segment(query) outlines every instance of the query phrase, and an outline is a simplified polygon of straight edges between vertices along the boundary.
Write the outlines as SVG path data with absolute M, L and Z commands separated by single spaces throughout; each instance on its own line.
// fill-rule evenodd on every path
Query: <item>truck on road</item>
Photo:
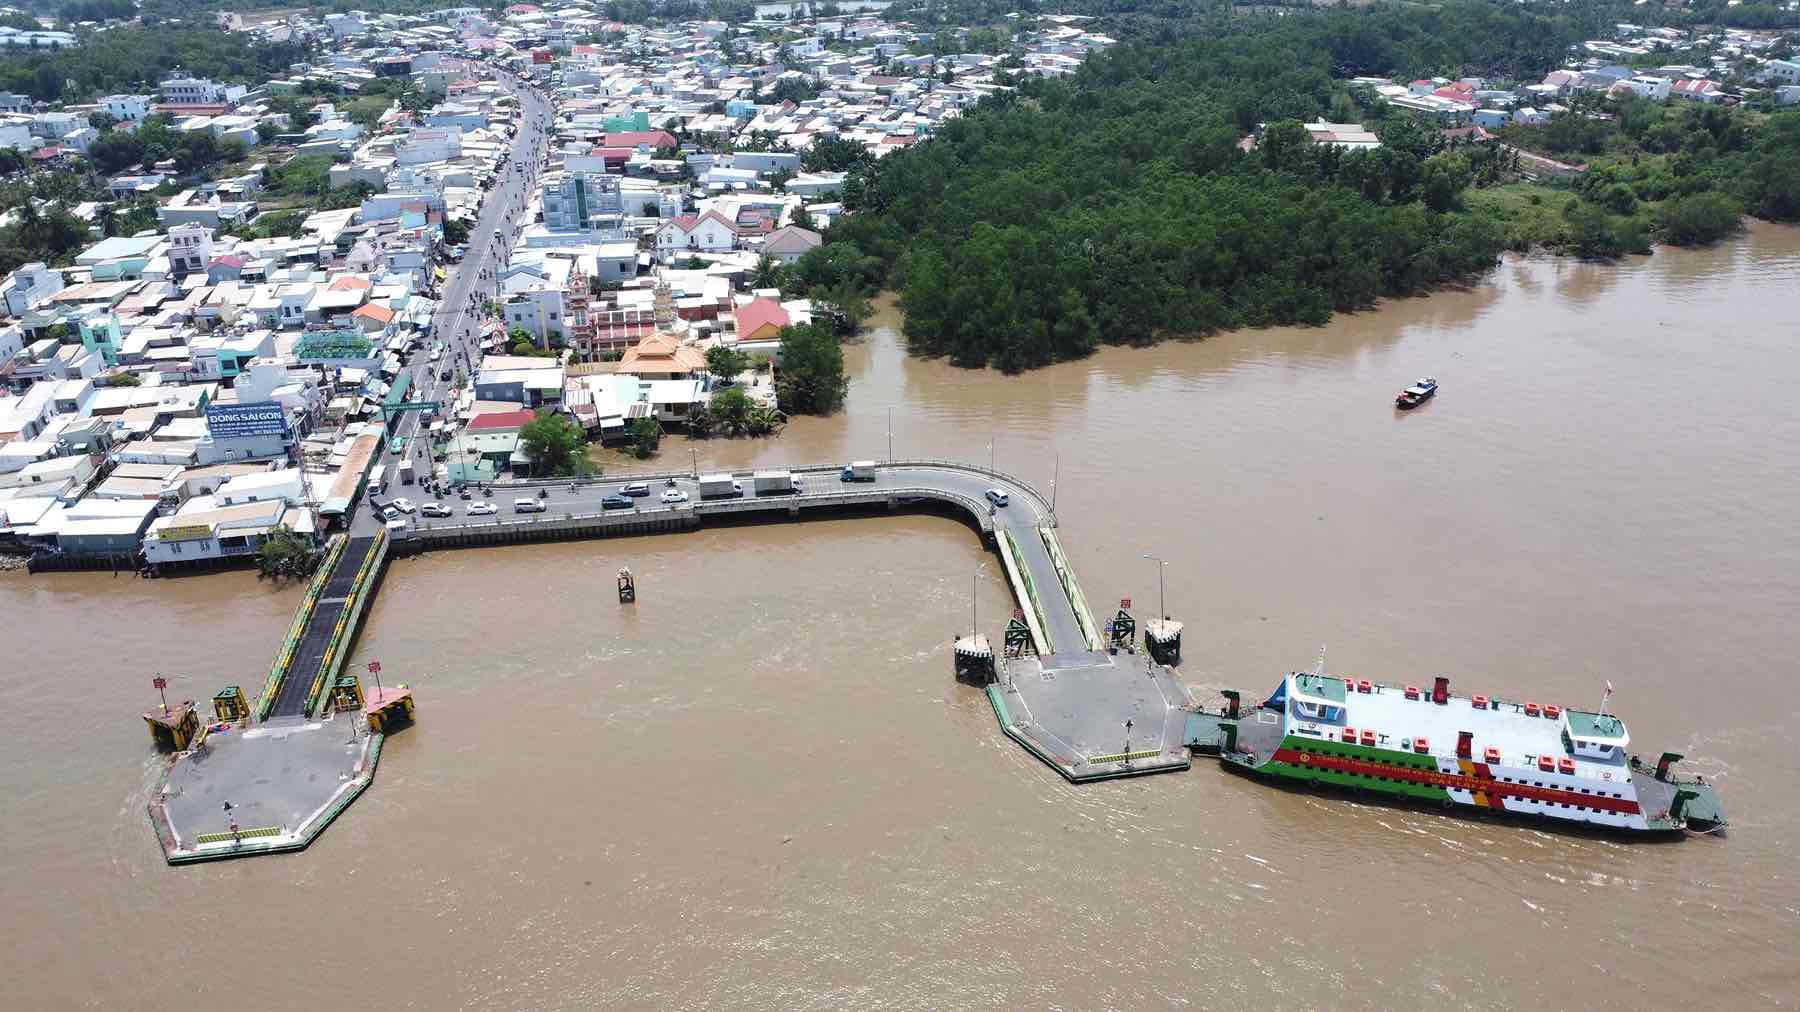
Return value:
M 400 462 L 398 466 L 398 474 L 403 485 L 412 485 L 416 483 L 416 480 L 413 460 L 409 458 Z
M 703 475 L 699 479 L 699 494 L 702 499 L 734 497 L 742 495 L 742 484 L 727 473 Z
M 753 484 L 754 494 L 758 496 L 794 494 L 796 490 L 791 472 L 783 470 L 754 471 Z
M 856 481 L 871 482 L 876 481 L 876 463 L 871 460 L 850 461 L 842 470 L 840 477 L 841 481 L 848 482 Z

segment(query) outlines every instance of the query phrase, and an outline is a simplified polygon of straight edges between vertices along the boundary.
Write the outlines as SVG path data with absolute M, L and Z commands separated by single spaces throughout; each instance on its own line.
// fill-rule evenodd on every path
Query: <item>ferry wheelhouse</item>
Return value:
M 1219 723 L 1221 761 L 1241 771 L 1298 782 L 1309 782 L 1438 804 L 1447 809 L 1473 808 L 1625 831 L 1666 832 L 1719 829 L 1727 823 L 1713 787 L 1700 778 L 1678 777 L 1671 769 L 1682 756 L 1665 751 L 1653 767 L 1628 752 L 1631 736 L 1617 715 L 1482 695 L 1453 696 L 1447 678 L 1439 677 L 1431 687 L 1396 686 L 1320 673 L 1290 673 L 1266 702 L 1239 715 L 1234 706 Z

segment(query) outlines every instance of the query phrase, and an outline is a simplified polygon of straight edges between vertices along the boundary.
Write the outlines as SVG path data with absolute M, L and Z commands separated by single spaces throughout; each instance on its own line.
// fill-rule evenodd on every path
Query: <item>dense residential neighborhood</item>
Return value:
M 254 555 L 279 529 L 314 541 L 394 484 L 453 489 L 542 473 L 521 432 L 545 415 L 569 420 L 594 445 L 631 441 L 636 421 L 693 429 L 721 390 L 777 419 L 776 364 L 788 329 L 842 320 L 842 309 L 784 293 L 771 277 L 821 246 L 847 172 L 808 164 L 806 152 L 821 137 L 873 158 L 913 143 L 995 88 L 996 54 L 925 60 L 908 54 L 919 35 L 873 18 L 755 27 L 760 43 L 712 21 L 655 31 L 606 21 L 586 5 L 554 12 L 520 4 L 499 15 L 463 7 L 416 17 L 341 14 L 222 19 L 222 29 L 314 44 L 316 57 L 260 83 L 212 80 L 203 67 L 176 68 L 154 90 L 50 107 L 19 94 L 0 95 L 0 144 L 27 157 L 29 173 L 106 165 L 160 137 L 210 137 L 224 154 L 207 165 L 147 156 L 105 175 L 106 200 L 12 208 L 0 227 L 46 212 L 71 214 L 89 233 L 60 263 L 22 262 L 5 277 L 0 342 L 0 541 L 41 565 L 182 566 Z M 379 466 L 407 405 L 422 401 L 415 375 L 441 383 L 448 396 L 423 412 L 430 467 L 403 477 Z M 497 254 L 469 280 L 481 340 L 473 356 L 433 329 L 455 310 L 442 302 L 475 242 Z M 1045 29 L 1023 62 L 1039 74 L 1069 73 L 1088 49 L 1111 44 L 1070 23 Z M 531 180 L 505 230 L 476 231 L 485 204 L 513 179 Z M 555 96 L 553 119 L 527 123 L 511 80 Z M 521 129 L 546 133 L 540 165 L 509 160 Z M 736 353 L 741 374 L 715 375 L 707 353 L 721 347 Z M 143 209 L 135 231 L 118 229 L 120 208 Z
M 962 51 L 965 30 L 921 27 L 873 13 L 647 26 L 609 20 L 602 5 L 583 2 L 404 14 L 221 14 L 217 28 L 267 43 L 302 44 L 313 55 L 262 81 L 218 81 L 207 66 L 176 67 L 153 88 L 52 103 L 0 93 L 0 143 L 33 187 L 62 172 L 100 172 L 104 200 L 30 199 L 4 212 L 0 228 L 67 221 L 74 245 L 8 263 L 0 328 L 0 542 L 47 565 L 171 566 L 253 554 L 278 529 L 312 540 L 397 482 L 445 490 L 553 472 L 525 432 L 539 418 L 562 419 L 592 445 L 654 447 L 656 429 L 714 430 L 716 397 L 763 420 L 738 432 L 779 428 L 782 344 L 794 330 L 853 331 L 866 309 L 864 280 L 845 280 L 827 238 L 860 168 L 927 141 L 967 110 L 1029 78 L 1063 78 L 1116 42 L 1079 15 L 1019 20 L 992 53 Z M 1352 78 L 1341 85 L 1359 108 L 1403 109 L 1463 144 L 1570 115 L 1584 94 L 1712 103 L 1800 102 L 1800 63 L 1767 57 L 1776 35 L 1735 30 L 1699 35 L 1626 25 L 1534 80 Z M 1382 138 L 1358 122 L 1305 123 L 1313 145 L 1377 150 Z M 520 207 L 503 207 L 504 226 L 481 230 L 483 210 L 522 183 Z M 474 350 L 437 329 L 467 316 L 480 324 Z M 422 473 L 385 474 L 383 451 L 418 455 Z M 541 121 L 525 117 L 516 83 L 552 100 Z M 1526 169 L 1551 175 L 1582 169 L 1520 151 Z M 543 154 L 528 165 L 511 160 L 523 130 Z M 407 451 L 395 419 L 424 415 Z M 464 306 L 445 302 L 454 278 L 470 293 Z M 33 46 L 78 46 L 74 35 Z M 378 509 L 401 527 L 418 519 Z

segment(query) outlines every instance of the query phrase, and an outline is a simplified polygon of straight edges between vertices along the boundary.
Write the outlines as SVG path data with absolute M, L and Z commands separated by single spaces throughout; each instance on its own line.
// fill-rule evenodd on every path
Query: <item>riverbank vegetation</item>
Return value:
M 532 461 L 533 473 L 541 477 L 567 477 L 591 474 L 596 470 L 585 449 L 585 434 L 573 420 L 562 413 L 544 410 L 519 428 L 519 446 Z
M 785 327 L 780 332 L 780 368 L 776 380 L 776 390 L 779 409 L 784 415 L 799 414 L 827 415 L 837 412 L 843 405 L 848 387 L 841 346 L 837 335 L 829 324 L 816 322 Z
M 786 423 L 786 417 L 777 407 L 755 400 L 742 387 L 732 386 L 715 392 L 707 404 L 696 406 L 688 415 L 687 426 L 690 437 L 705 438 L 715 435 L 729 437 L 761 437 L 777 434 Z
M 1531 80 L 1561 63 L 1570 40 L 1593 36 L 1579 12 L 1550 12 L 1453 2 L 1431 10 L 1333 12 L 1223 23 L 1217 33 L 1121 46 L 1094 56 L 1066 79 L 1029 79 L 942 127 L 931 139 L 854 171 L 843 198 L 857 212 L 832 226 L 809 266 L 870 284 L 884 280 L 899 291 L 910 349 L 965 365 L 1020 370 L 1087 354 L 1101 344 L 1135 343 L 1246 326 L 1323 323 L 1336 313 L 1479 274 L 1506 248 L 1546 242 L 1583 256 L 1610 257 L 1646 250 L 1653 239 L 1706 242 L 1736 221 L 1733 208 L 1786 219 L 1800 160 L 1779 115 L 1755 126 L 1718 110 L 1635 111 L 1621 128 L 1675 149 L 1623 165 L 1597 168 L 1570 189 L 1499 187 L 1517 175 L 1506 145 L 1474 143 L 1352 94 L 1343 82 L 1359 74 L 1408 79 L 1438 71 Z M 1358 119 L 1379 134 L 1382 147 L 1355 151 L 1311 143 L 1301 121 Z
M 1481 204 L 1506 224 L 1509 247 L 1524 249 L 1536 244 L 1595 257 L 1647 251 L 1651 238 L 1682 246 L 1716 241 L 1737 231 L 1742 214 L 1783 222 L 1800 220 L 1800 112 L 1764 113 L 1684 102 L 1662 103 L 1627 97 L 1586 103 L 1540 128 L 1513 126 L 1499 131 L 1504 142 L 1556 159 L 1587 166 L 1563 191 L 1536 190 L 1537 206 L 1553 213 L 1523 213 L 1511 196 L 1483 200 Z
M 320 560 L 321 554 L 310 541 L 302 537 L 286 526 L 278 526 L 265 538 L 258 551 L 257 559 L 260 577 L 278 580 L 302 579 L 311 575 Z

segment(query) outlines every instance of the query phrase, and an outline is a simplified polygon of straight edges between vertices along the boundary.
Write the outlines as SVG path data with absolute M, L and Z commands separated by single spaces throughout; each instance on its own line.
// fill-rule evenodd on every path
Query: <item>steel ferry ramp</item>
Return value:
M 328 578 L 297 646 L 292 661 L 279 686 L 269 714 L 273 717 L 299 717 L 307 715 L 323 666 L 334 653 L 333 648 L 344 649 L 348 644 L 337 642 L 352 635 L 354 630 L 339 630 L 357 587 L 357 578 L 367 568 L 376 549 L 378 537 L 370 535 L 351 538 Z

